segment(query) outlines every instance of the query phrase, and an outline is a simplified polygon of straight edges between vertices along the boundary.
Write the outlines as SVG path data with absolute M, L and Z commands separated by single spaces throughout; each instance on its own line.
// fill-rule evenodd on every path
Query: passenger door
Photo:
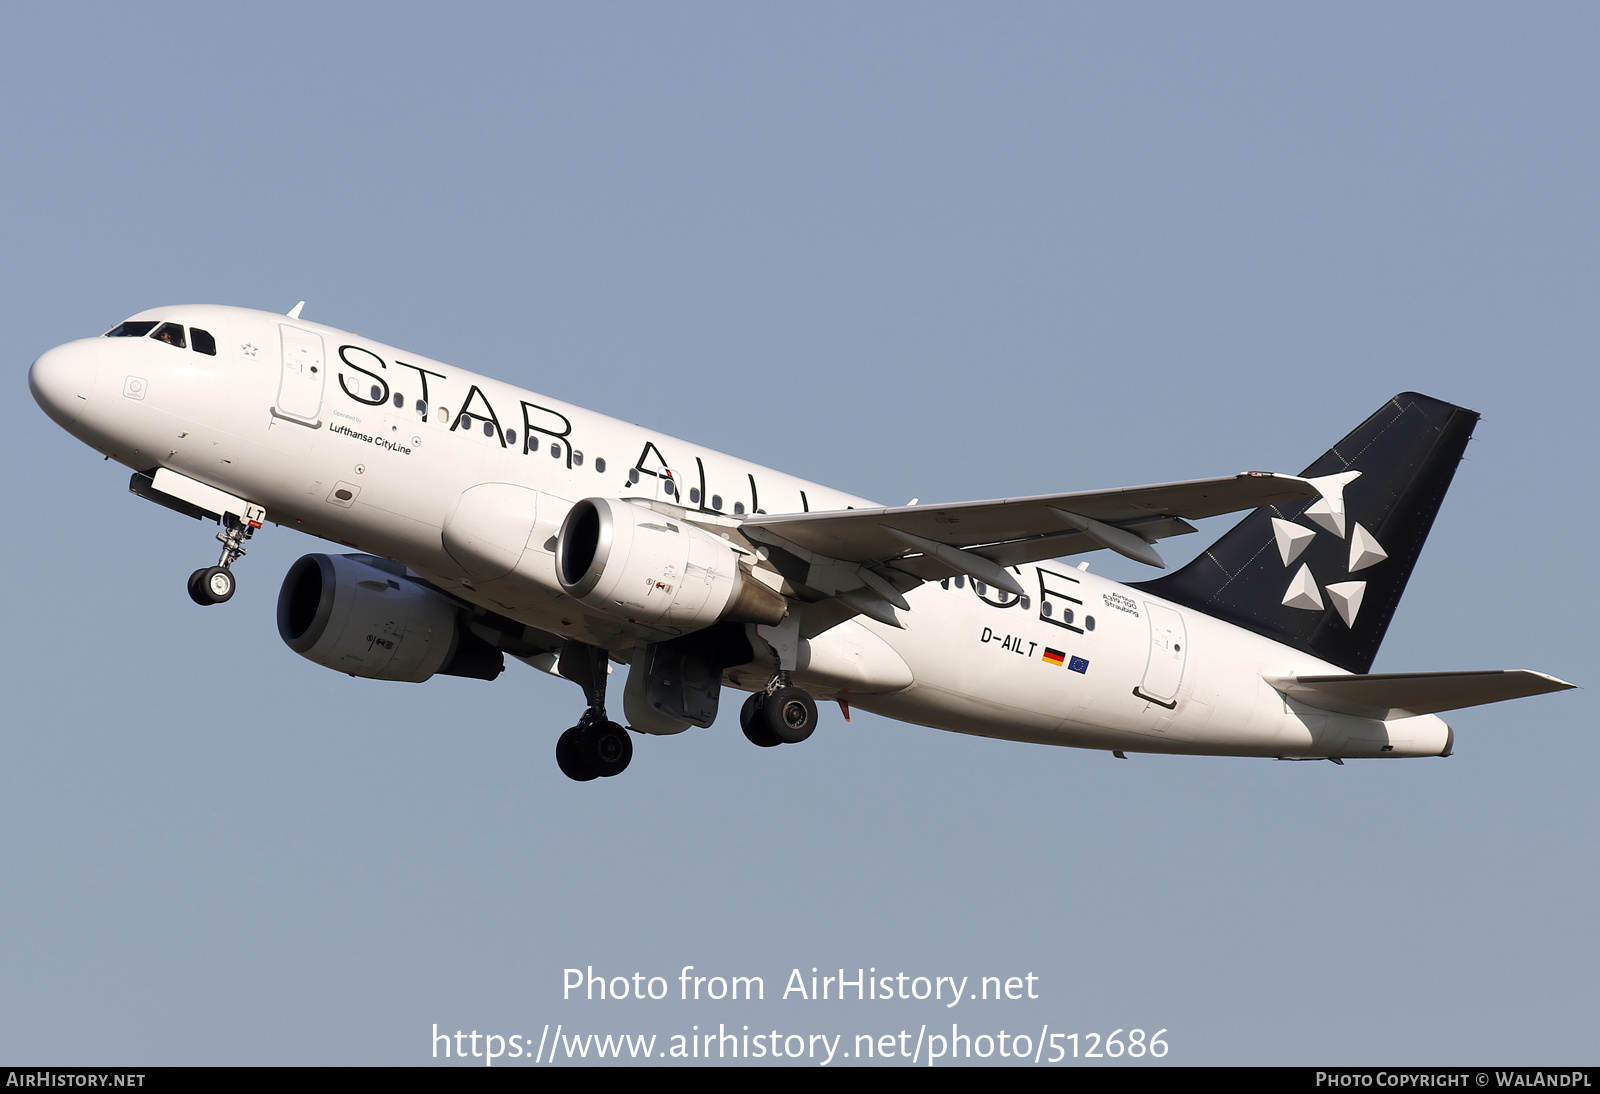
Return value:
M 276 415 L 316 427 L 321 424 L 319 419 L 326 375 L 323 342 L 320 335 L 281 323 L 282 357 L 280 385 L 275 411 Z
M 1149 657 L 1143 679 L 1134 692 L 1139 697 L 1169 709 L 1175 708 L 1185 666 L 1187 642 L 1182 614 L 1174 609 L 1145 601 L 1144 606 L 1150 633 Z

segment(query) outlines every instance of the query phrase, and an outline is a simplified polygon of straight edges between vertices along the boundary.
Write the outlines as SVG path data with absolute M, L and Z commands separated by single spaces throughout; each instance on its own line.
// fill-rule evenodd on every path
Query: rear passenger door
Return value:
M 1187 639 L 1182 615 L 1176 610 L 1146 601 L 1144 606 L 1149 628 L 1150 647 L 1145 674 L 1139 686 L 1134 691 L 1139 697 L 1170 709 L 1175 709 L 1185 667 Z

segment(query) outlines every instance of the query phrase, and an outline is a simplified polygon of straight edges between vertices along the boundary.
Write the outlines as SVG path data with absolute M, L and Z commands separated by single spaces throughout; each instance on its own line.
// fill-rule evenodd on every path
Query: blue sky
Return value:
M 803 748 L 751 749 L 733 724 L 640 743 L 625 777 L 577 786 L 554 768 L 553 740 L 581 711 L 577 688 L 513 666 L 494 684 L 445 678 L 417 686 L 355 681 L 298 659 L 275 636 L 271 609 L 284 571 L 318 543 L 278 528 L 256 538 L 229 606 L 196 609 L 182 582 L 216 552 L 206 529 L 126 494 L 126 475 L 56 428 L 24 393 L 26 367 L 42 350 L 161 303 L 214 302 L 287 310 L 523 385 L 890 503 L 1005 496 L 1304 466 L 1395 391 L 1419 389 L 1484 415 L 1374 670 L 1528 667 L 1591 683 L 1597 212 L 1597 13 L 1589 5 L 880 5 L 63 5 L 7 8 L 0 104 L 0 286 L 13 339 L 3 562 L 14 583 L 2 662 L 10 713 L 0 734 L 0 1061 L 39 1063 L 423 1063 L 432 1026 L 537 1036 L 541 1026 L 668 1035 L 723 1023 L 854 1036 L 959 1020 L 973 1030 L 1166 1028 L 1174 1063 L 1591 1063 L 1596 1018 L 1595 705 L 1587 690 L 1459 713 L 1453 759 L 1335 765 L 1109 755 L 995 742 L 832 713 Z M 807 1004 L 770 998 L 795 967 L 962 976 L 1037 974 L 1041 997 L 954 1014 L 929 1004 Z M 770 1000 L 756 1005 L 562 1001 L 563 968 L 764 975 Z M 1163 547 L 1180 562 L 1228 525 Z M 1134 564 L 1095 556 L 1095 570 L 1133 580 Z

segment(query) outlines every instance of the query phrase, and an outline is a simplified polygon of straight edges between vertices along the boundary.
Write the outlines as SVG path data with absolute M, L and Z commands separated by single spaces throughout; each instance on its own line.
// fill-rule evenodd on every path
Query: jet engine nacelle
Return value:
M 776 625 L 788 611 L 784 597 L 741 571 L 738 554 L 728 541 L 682 520 L 621 499 L 589 498 L 575 504 L 563 523 L 557 545 L 557 574 L 564 590 L 575 599 L 599 611 L 639 623 L 694 631 L 723 620 Z
M 462 627 L 457 605 L 433 589 L 406 577 L 403 566 L 370 556 L 313 554 L 302 557 L 291 567 L 281 589 L 276 613 L 280 636 L 291 649 L 319 665 L 360 677 L 421 683 L 437 673 L 494 680 L 505 664 L 501 652 Z

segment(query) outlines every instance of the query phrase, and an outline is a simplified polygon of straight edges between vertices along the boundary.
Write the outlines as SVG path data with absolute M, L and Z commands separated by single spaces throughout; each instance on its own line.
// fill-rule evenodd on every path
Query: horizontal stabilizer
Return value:
M 1366 718 L 1389 719 L 1429 714 L 1570 689 L 1577 686 L 1531 669 L 1353 675 L 1266 677 L 1266 682 L 1287 696 L 1312 707 Z

